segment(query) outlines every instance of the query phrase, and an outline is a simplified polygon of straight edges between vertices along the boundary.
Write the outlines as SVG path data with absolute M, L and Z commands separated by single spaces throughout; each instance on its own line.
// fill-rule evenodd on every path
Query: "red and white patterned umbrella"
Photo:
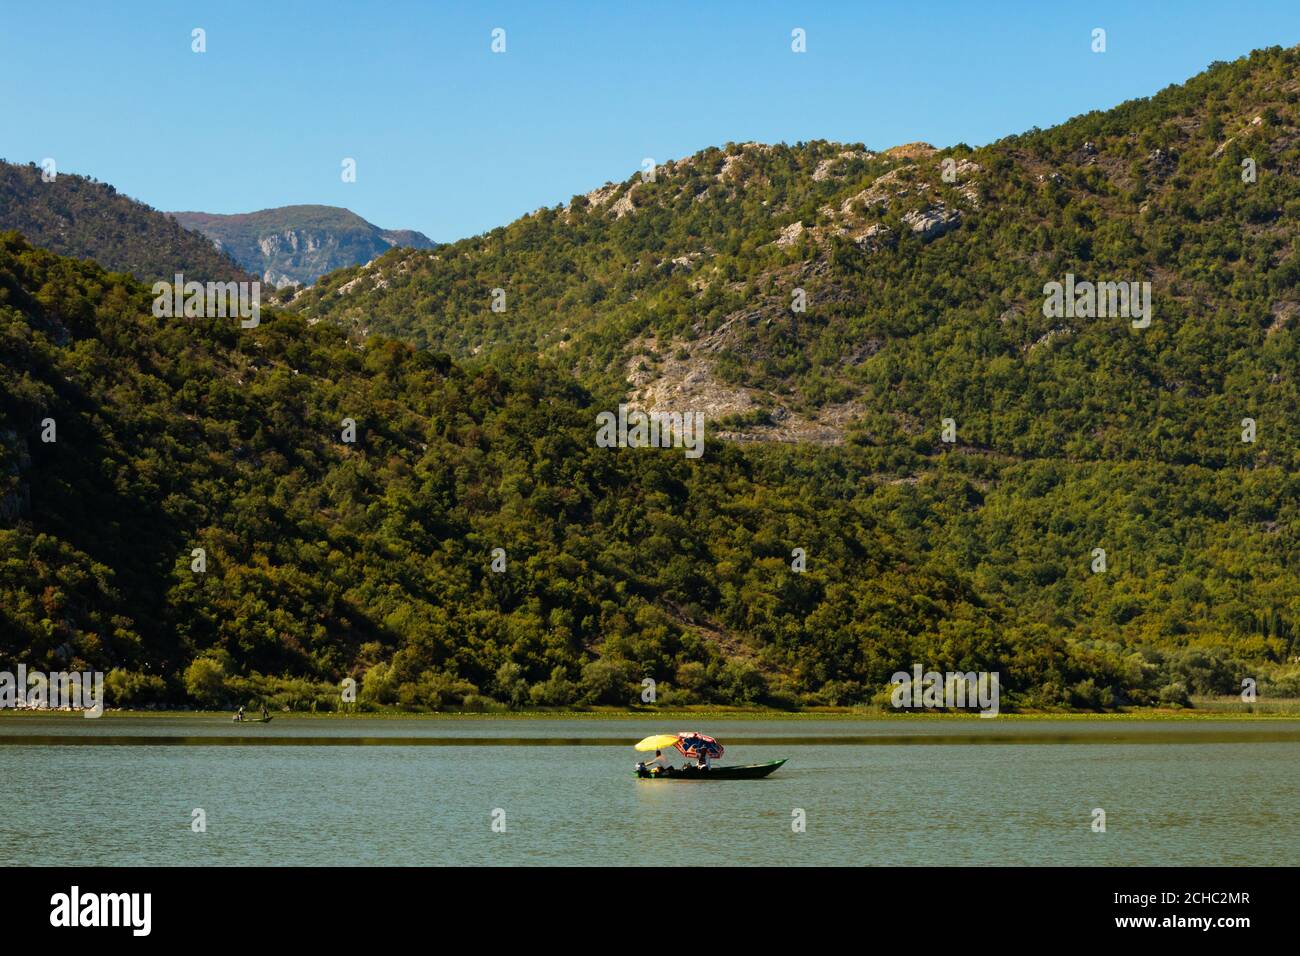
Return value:
M 681 732 L 674 747 L 686 758 L 698 759 L 702 752 L 706 752 L 714 759 L 720 759 L 725 752 L 723 746 L 714 738 L 695 732 Z

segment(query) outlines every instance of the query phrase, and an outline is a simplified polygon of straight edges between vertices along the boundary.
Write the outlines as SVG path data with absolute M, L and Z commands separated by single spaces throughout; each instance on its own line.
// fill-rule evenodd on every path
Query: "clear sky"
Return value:
M 882 148 L 907 141 L 978 144 L 1153 92 L 1257 47 L 1300 43 L 1300 0 L 1134 0 L 1127 2 L 948 0 L 792 2 L 693 0 L 516 3 L 354 0 L 59 0 L 55 3 L 0 0 L 0 157 L 20 163 L 54 157 L 61 171 L 87 173 L 159 209 L 231 213 L 296 203 L 341 204 L 384 228 L 415 228 L 442 242 L 477 233 L 637 171 L 645 156 L 661 161 L 727 142 L 831 139 Z M 1107 53 L 1091 53 L 1091 30 L 1107 29 Z M 206 29 L 207 53 L 191 52 L 191 29 Z M 792 29 L 806 30 L 807 53 L 791 53 Z M 340 181 L 345 156 L 357 160 L 357 182 Z M 491 53 L 491 31 L 506 30 L 506 53 Z

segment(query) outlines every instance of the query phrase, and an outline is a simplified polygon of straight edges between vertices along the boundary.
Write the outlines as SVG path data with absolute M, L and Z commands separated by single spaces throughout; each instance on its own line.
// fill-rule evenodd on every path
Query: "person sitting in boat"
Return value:
M 701 748 L 698 754 L 698 769 L 703 770 L 707 770 L 711 768 L 711 757 L 710 753 L 707 749 Z
M 654 758 L 645 764 L 646 769 L 653 773 L 669 773 L 673 769 L 670 763 L 664 756 L 661 750 L 656 750 Z
M 269 716 L 267 708 L 263 705 L 261 709 L 261 713 L 262 721 L 265 722 L 267 721 Z
M 236 714 L 235 719 L 238 722 L 242 722 L 245 718 L 245 709 L 243 705 L 240 705 Z

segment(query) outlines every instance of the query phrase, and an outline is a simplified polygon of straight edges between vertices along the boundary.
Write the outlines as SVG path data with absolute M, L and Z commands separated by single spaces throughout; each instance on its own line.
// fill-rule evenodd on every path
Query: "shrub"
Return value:
M 500 665 L 495 673 L 494 688 L 497 699 L 512 708 L 522 708 L 528 704 L 530 699 L 529 686 L 523 676 L 523 669 L 511 660 Z
M 529 690 L 530 701 L 536 706 L 559 707 L 572 705 L 577 698 L 578 686 L 567 678 L 564 668 L 557 666 L 553 670 L 549 680 L 535 684 Z
M 728 701 L 739 703 L 757 703 L 767 696 L 767 679 L 750 661 L 740 660 L 730 660 L 722 667 L 718 679 L 718 691 Z
M 584 665 L 580 682 L 581 698 L 584 703 L 626 706 L 638 699 L 631 680 L 631 668 L 629 662 L 607 658 L 602 658 Z
M 223 661 L 210 656 L 204 656 L 195 659 L 186 670 L 184 676 L 185 689 L 190 698 L 201 706 L 212 707 L 224 706 L 228 698 L 226 684 L 227 673 Z
M 1159 690 L 1158 700 L 1161 705 L 1177 707 L 1190 707 L 1191 703 L 1188 691 L 1187 685 L 1181 682 L 1174 682 L 1164 686 Z
M 129 671 L 122 669 L 114 669 L 109 671 L 105 678 L 105 685 L 107 701 L 115 706 L 124 708 L 153 706 L 166 702 L 168 689 L 166 683 L 160 676 Z

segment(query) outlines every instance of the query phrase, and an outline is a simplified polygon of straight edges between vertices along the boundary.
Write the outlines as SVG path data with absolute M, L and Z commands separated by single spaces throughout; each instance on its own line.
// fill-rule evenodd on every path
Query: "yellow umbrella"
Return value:
M 635 744 L 635 749 L 639 751 L 649 751 L 660 750 L 675 745 L 678 739 L 678 735 L 674 734 L 661 734 L 648 737 Z

